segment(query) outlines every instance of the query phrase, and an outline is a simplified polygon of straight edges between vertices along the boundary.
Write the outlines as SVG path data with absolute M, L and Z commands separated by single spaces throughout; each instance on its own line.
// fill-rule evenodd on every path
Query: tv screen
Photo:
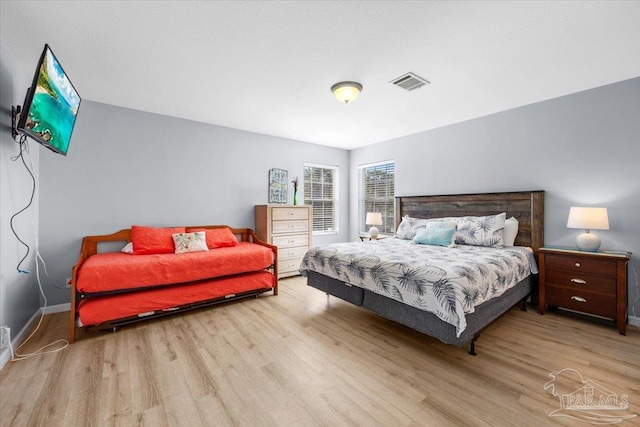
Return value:
M 43 145 L 57 153 L 66 155 L 75 123 L 81 99 L 48 45 L 45 46 L 38 63 L 32 84 L 27 93 L 18 123 L 18 129 Z

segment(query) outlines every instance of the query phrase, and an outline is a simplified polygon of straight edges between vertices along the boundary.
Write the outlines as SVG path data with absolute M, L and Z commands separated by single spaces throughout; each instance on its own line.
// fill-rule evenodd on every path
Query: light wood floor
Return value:
M 548 413 L 560 408 L 559 399 L 543 389 L 550 373 L 569 367 L 619 395 L 629 395 L 629 414 L 640 414 L 640 330 L 629 326 L 627 336 L 620 336 L 612 324 L 600 324 L 557 312 L 541 316 L 531 308 L 525 313 L 514 307 L 482 333 L 477 345 L 478 357 L 469 356 L 463 348 L 449 346 L 306 286 L 303 278 L 281 279 L 279 297 L 269 295 L 122 328 L 116 332 L 85 333 L 78 341 L 62 352 L 7 364 L 0 374 L 0 425 L 5 426 L 173 425 L 188 426 L 443 426 L 452 425 L 495 426 L 588 425 L 568 418 L 549 418 Z M 43 344 L 67 336 L 67 312 L 46 316 L 40 333 L 23 351 L 35 350 Z M 639 416 L 618 425 L 640 425 Z M 563 394 L 577 389 L 574 383 Z

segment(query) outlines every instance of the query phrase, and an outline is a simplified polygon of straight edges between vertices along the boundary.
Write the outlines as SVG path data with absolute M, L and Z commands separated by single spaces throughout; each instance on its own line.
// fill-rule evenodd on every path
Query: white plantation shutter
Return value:
M 338 171 L 337 167 L 318 165 L 304 164 L 304 204 L 312 206 L 312 223 L 314 232 L 337 232 L 337 193 Z
M 364 165 L 359 167 L 359 232 L 367 232 L 370 226 L 365 224 L 366 212 L 380 212 L 382 216 L 382 220 L 383 224 L 377 227 L 382 234 L 393 234 L 395 230 L 395 191 L 394 187 L 395 177 L 395 168 L 393 160 L 386 162 L 368 165 Z

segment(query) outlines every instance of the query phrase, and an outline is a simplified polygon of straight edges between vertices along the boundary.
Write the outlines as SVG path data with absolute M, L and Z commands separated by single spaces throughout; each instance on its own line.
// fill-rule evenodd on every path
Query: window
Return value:
M 369 227 L 365 222 L 366 212 L 381 212 L 383 225 L 377 227 L 382 234 L 393 234 L 395 230 L 395 204 L 394 181 L 395 169 L 393 160 L 386 162 L 359 166 L 359 232 L 366 232 Z
M 312 206 L 312 222 L 314 234 L 331 233 L 338 233 L 338 228 L 337 212 L 338 210 L 338 167 L 309 164 L 305 163 L 304 168 L 304 204 Z

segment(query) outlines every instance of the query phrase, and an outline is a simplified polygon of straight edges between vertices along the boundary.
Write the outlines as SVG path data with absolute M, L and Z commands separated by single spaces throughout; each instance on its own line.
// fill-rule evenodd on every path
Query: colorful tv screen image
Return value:
M 29 109 L 24 126 L 24 130 L 37 141 L 58 153 L 66 155 L 75 123 L 81 99 L 66 75 L 56 58 L 48 46 L 45 46 L 40 66 L 37 71 L 37 81 L 34 89 L 32 86 L 32 96 L 30 104 L 24 107 Z

